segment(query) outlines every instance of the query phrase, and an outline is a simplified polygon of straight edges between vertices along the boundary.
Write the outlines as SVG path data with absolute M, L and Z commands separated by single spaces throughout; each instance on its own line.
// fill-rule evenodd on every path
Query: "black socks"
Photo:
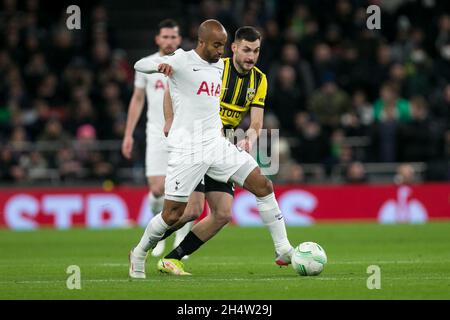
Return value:
M 180 245 L 167 255 L 163 258 L 170 259 L 176 259 L 181 260 L 185 255 L 189 255 L 196 251 L 200 246 L 204 244 L 204 242 L 197 237 L 192 231 L 190 231 L 180 244 Z
M 164 234 L 160 240 L 160 241 L 165 239 L 175 232 L 176 231 L 178 230 L 172 229 L 168 229 Z

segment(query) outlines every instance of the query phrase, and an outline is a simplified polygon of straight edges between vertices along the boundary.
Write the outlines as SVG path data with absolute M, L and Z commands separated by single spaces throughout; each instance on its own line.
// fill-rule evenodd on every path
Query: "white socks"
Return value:
M 256 197 L 258 209 L 263 222 L 268 228 L 271 234 L 274 243 L 275 249 L 278 254 L 282 254 L 288 252 L 292 247 L 287 237 L 285 222 L 280 210 L 276 199 L 274 193 L 272 193 L 264 197 Z
M 141 256 L 145 256 L 150 249 L 155 247 L 158 242 L 164 234 L 169 228 L 169 227 L 162 218 L 161 212 L 153 217 L 147 226 L 143 235 L 139 243 L 134 250 L 134 253 Z
M 178 246 L 190 231 L 191 230 L 194 223 L 194 221 L 189 221 L 191 222 L 187 222 L 183 227 L 176 231 L 175 236 L 175 238 L 173 246 L 174 248 L 178 247 Z
M 148 196 L 149 198 L 149 205 L 152 212 L 155 215 L 160 212 L 162 211 L 164 202 L 164 196 L 157 197 L 156 198 L 152 192 L 149 192 Z

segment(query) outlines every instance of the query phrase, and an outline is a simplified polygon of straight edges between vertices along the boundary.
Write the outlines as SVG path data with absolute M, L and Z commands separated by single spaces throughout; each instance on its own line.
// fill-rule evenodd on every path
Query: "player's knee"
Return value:
M 261 180 L 261 181 L 255 191 L 255 196 L 260 197 L 264 197 L 272 193 L 273 191 L 273 186 L 272 182 L 268 179 L 264 177 Z
M 218 225 L 221 227 L 229 223 L 232 219 L 232 215 L 231 210 L 227 210 L 220 209 L 212 211 L 211 210 L 211 214 Z
M 174 207 L 176 208 L 171 208 L 163 211 L 163 217 L 165 221 L 168 225 L 172 225 L 177 222 L 178 222 L 181 217 L 183 214 L 183 208 L 179 207 Z
M 200 217 L 203 211 L 203 208 L 201 204 L 200 203 L 196 204 L 193 204 L 187 207 L 184 213 L 187 222 L 195 220 Z
M 151 188 L 151 192 L 155 198 L 158 198 L 164 196 L 164 186 L 155 186 Z

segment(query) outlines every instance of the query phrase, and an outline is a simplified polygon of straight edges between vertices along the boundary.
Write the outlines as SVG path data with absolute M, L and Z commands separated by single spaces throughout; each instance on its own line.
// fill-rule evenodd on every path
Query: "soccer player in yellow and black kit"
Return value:
M 253 27 L 242 27 L 236 31 L 235 39 L 231 46 L 233 54 L 232 58 L 225 58 L 221 93 L 220 114 L 225 132 L 236 128 L 249 111 L 251 120 L 245 139 L 238 142 L 237 146 L 248 152 L 256 141 L 262 128 L 267 87 L 267 76 L 255 66 L 260 53 L 261 37 L 260 33 Z M 158 269 L 163 272 L 179 275 L 187 274 L 180 260 L 186 255 L 189 255 L 195 251 L 204 243 L 214 236 L 217 232 L 231 220 L 232 214 L 231 210 L 234 192 L 233 183 L 224 183 L 216 181 L 205 175 L 204 184 L 200 184 L 195 191 L 204 191 L 211 211 L 207 216 L 194 226 L 179 246 L 158 262 Z M 274 242 L 285 243 L 289 244 L 284 223 L 274 223 L 263 219 L 264 223 L 268 226 Z M 279 265 L 286 265 L 290 263 L 292 250 L 284 254 L 276 254 L 275 262 Z M 172 229 L 181 228 L 184 223 L 194 220 L 201 214 L 194 216 L 183 216 L 182 221 Z M 169 235 L 174 231 L 171 230 L 165 234 Z

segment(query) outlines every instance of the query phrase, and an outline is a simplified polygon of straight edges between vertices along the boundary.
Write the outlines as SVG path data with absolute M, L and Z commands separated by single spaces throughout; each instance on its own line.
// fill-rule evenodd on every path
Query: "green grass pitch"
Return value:
M 288 234 L 293 246 L 305 241 L 315 241 L 323 246 L 328 256 L 328 262 L 322 274 L 316 277 L 299 277 L 291 267 L 280 268 L 274 264 L 274 253 L 270 236 L 265 228 L 246 228 L 231 226 L 224 228 L 220 233 L 186 261 L 186 269 L 194 276 L 178 277 L 160 274 L 156 270 L 156 258 L 149 257 L 147 261 L 147 280 L 128 280 L 128 251 L 140 238 L 143 229 L 90 230 L 74 229 L 65 231 L 47 230 L 28 232 L 14 232 L 0 229 L 0 299 L 232 299 L 450 299 L 450 222 L 436 222 L 423 225 L 381 225 L 368 223 L 348 224 L 321 224 L 310 227 L 288 227 Z M 78 265 L 81 270 L 81 290 L 69 290 L 66 286 L 68 265 Z M 366 285 L 369 275 L 366 268 L 371 265 L 378 265 L 381 269 L 381 289 L 369 290 Z

